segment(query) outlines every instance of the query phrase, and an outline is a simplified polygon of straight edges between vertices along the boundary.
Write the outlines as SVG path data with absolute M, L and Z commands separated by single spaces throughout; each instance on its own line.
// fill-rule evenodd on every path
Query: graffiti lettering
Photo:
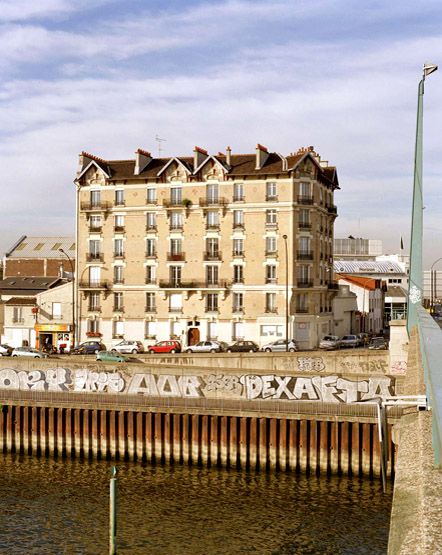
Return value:
M 321 357 L 298 357 L 298 369 L 301 371 L 322 371 L 325 369 L 325 365 Z

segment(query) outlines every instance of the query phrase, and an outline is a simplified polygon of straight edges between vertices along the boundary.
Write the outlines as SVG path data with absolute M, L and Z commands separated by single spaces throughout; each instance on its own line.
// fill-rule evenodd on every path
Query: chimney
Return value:
M 135 153 L 135 162 L 134 175 L 139 175 L 146 167 L 150 162 L 152 159 L 151 153 L 147 151 L 141 150 L 143 149 L 138 149 Z
M 206 159 L 208 155 L 207 151 L 195 145 L 194 150 L 194 171 L 199 167 L 202 162 Z
M 264 146 L 263 146 L 258 143 L 256 146 L 256 165 L 255 169 L 260 170 L 264 165 L 268 157 L 268 149 Z
M 228 146 L 226 148 L 226 164 L 230 166 L 231 164 L 231 148 L 232 147 Z
M 91 159 L 87 157 L 86 153 L 84 151 L 79 154 L 79 160 L 77 168 L 77 176 L 79 176 L 88 163 L 92 160 Z

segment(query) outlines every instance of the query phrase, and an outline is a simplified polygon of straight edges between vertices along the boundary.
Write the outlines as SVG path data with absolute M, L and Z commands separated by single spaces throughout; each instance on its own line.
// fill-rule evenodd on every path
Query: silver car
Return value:
M 224 352 L 225 349 L 222 343 L 217 341 L 201 341 L 193 345 L 191 345 L 186 348 L 186 353 L 207 353 Z
M 355 348 L 359 346 L 360 346 L 360 341 L 358 336 L 356 335 L 343 335 L 339 340 L 339 348 L 346 348 L 350 347 Z
M 288 349 L 287 346 L 287 342 L 284 338 L 265 345 L 262 347 L 262 351 L 269 352 L 284 352 L 288 351 L 290 352 L 294 352 L 298 350 L 296 343 L 293 339 L 288 341 Z
M 48 356 L 47 354 L 40 351 L 34 348 L 28 347 L 16 347 L 12 352 L 12 357 L 22 357 L 43 358 L 47 358 Z
M 111 348 L 111 352 L 116 353 L 130 353 L 134 354 L 139 353 L 144 353 L 144 347 L 141 341 L 136 341 L 124 340 L 119 343 L 115 345 Z
M 321 349 L 330 350 L 337 349 L 339 346 L 339 338 L 338 336 L 330 335 L 325 335 L 319 344 L 319 348 Z

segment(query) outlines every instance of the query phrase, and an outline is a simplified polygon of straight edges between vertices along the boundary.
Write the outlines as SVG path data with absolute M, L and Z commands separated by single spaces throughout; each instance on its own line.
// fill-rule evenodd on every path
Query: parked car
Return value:
M 190 345 L 186 348 L 186 352 L 191 353 L 207 353 L 224 352 L 225 349 L 222 343 L 217 341 L 201 341 L 193 345 Z
M 339 348 L 345 348 L 350 347 L 354 348 L 359 346 L 361 344 L 357 335 L 343 335 L 339 340 Z
M 288 351 L 290 352 L 294 352 L 298 350 L 296 343 L 293 339 L 288 341 L 288 349 L 287 346 L 287 342 L 284 338 L 265 345 L 262 348 L 263 351 L 268 352 L 284 352 Z
M 86 341 L 76 346 L 71 350 L 71 354 L 96 354 L 100 351 L 106 350 L 106 346 L 102 343 L 98 341 Z
M 251 341 L 240 340 L 227 347 L 227 352 L 257 352 L 259 351 L 259 347 L 255 342 Z
M 339 348 L 339 337 L 337 336 L 331 335 L 327 335 L 322 338 L 322 339 L 319 344 L 319 349 L 331 350 Z
M 115 353 L 130 353 L 134 354 L 139 353 L 144 353 L 144 347 L 141 341 L 136 341 L 124 340 L 119 343 L 115 345 L 110 350 Z
M 0 356 L 9 356 L 12 354 L 13 350 L 13 348 L 6 344 L 1 344 L 0 347 Z
M 128 361 L 127 357 L 124 356 L 113 351 L 109 351 L 103 350 L 105 351 L 99 351 L 96 355 L 96 361 L 111 362 L 126 362 Z
M 368 333 L 359 333 L 357 335 L 359 339 L 359 344 L 362 346 L 368 346 L 370 339 L 370 337 Z
M 18 347 L 12 350 L 12 357 L 22 357 L 43 358 L 47 358 L 48 356 L 47 354 L 40 351 L 34 348 L 28 347 Z
M 372 350 L 383 350 L 388 348 L 388 345 L 384 337 L 373 337 L 370 341 L 368 348 Z
M 149 354 L 159 353 L 181 353 L 181 345 L 179 341 L 173 340 L 169 340 L 167 341 L 162 341 L 158 342 L 154 345 L 151 345 L 148 349 Z

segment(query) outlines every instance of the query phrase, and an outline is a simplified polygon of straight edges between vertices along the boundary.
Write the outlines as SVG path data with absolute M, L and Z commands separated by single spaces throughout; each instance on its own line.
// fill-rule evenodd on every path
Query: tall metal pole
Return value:
M 110 496 L 109 529 L 109 555 L 117 555 L 117 546 L 116 542 L 117 538 L 117 469 L 114 465 L 112 468 L 112 476 L 110 480 Z
M 442 260 L 442 256 L 433 262 L 430 269 L 430 286 L 431 290 L 430 299 L 430 313 L 432 314 L 434 311 L 434 307 L 436 296 L 437 285 L 436 280 L 437 282 L 437 277 L 436 270 L 434 270 L 434 266 L 440 261 Z
M 65 255 L 68 260 L 70 264 L 72 275 L 72 343 L 71 350 L 75 344 L 75 328 L 76 328 L 75 324 L 76 320 L 75 317 L 76 313 L 75 308 L 75 271 L 74 264 L 70 256 L 66 253 L 64 249 L 60 248 L 58 251 Z
M 283 236 L 285 247 L 285 264 L 286 268 L 285 277 L 286 288 L 285 311 L 285 328 L 286 348 L 286 352 L 290 351 L 289 350 L 289 339 L 288 335 L 289 325 L 289 282 L 288 259 L 288 242 L 287 244 L 288 237 L 285 233 Z
M 418 87 L 418 99 L 415 150 L 414 169 L 413 200 L 410 251 L 410 267 L 408 297 L 407 330 L 409 336 L 412 329 L 417 323 L 417 312 L 418 306 L 422 304 L 423 292 L 422 253 L 423 220 L 422 160 L 423 156 L 423 103 L 424 85 L 425 77 L 437 69 L 437 66 L 425 64 L 423 70 L 423 75 Z

